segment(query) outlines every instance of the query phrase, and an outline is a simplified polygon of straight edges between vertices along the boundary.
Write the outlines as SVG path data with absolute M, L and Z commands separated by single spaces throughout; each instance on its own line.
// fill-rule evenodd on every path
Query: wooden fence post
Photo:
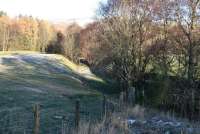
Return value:
M 91 121 L 89 121 L 88 132 L 88 134 L 91 134 Z
M 34 113 L 34 134 L 39 134 L 40 124 L 40 110 L 39 112 L 40 109 L 39 104 L 35 104 L 37 105 L 34 105 L 33 109 Z
M 121 93 L 120 91 L 119 102 L 119 110 L 123 109 L 124 103 L 125 102 L 124 99 L 125 101 L 124 96 L 125 96 L 123 90 Z
M 75 127 L 77 132 L 78 132 L 80 119 L 80 100 L 76 100 L 75 113 Z
M 106 97 L 107 96 L 103 95 L 103 100 L 102 111 L 102 115 L 105 116 L 106 114 Z

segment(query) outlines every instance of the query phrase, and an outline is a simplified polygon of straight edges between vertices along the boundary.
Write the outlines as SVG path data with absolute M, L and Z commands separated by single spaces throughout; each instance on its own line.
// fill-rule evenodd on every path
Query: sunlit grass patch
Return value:
M 105 81 L 97 76 L 93 74 L 92 73 L 88 67 L 83 65 L 78 65 L 72 62 L 66 58 L 60 55 L 54 55 L 55 57 L 56 58 L 63 64 L 70 68 L 71 70 L 80 75 L 86 78 L 87 79 L 93 80 L 104 83 Z

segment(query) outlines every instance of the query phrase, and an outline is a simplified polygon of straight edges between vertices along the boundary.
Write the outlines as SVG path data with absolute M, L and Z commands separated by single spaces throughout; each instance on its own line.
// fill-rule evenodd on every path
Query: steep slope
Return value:
M 32 130 L 33 118 L 32 108 L 34 104 L 41 104 L 41 130 L 43 133 L 50 132 L 54 133 L 57 130 L 61 130 L 60 128 L 62 125 L 63 118 L 66 118 L 70 120 L 73 118 L 74 106 L 75 100 L 80 99 L 82 109 L 84 109 L 81 113 L 93 113 L 92 116 L 100 115 L 101 109 L 100 105 L 102 97 L 101 93 L 96 90 L 91 88 L 83 79 L 88 79 L 104 83 L 101 79 L 92 74 L 88 68 L 84 66 L 80 66 L 75 64 L 71 62 L 67 59 L 60 55 L 54 55 L 34 53 L 26 53 L 22 52 L 18 53 L 14 53 L 0 54 L 0 99 L 1 97 L 0 106 L 0 132 L 8 131 L 14 133 L 22 133 L 25 129 L 27 133 Z M 84 116 L 88 114 L 83 114 Z M 59 117 L 59 119 L 55 118 Z

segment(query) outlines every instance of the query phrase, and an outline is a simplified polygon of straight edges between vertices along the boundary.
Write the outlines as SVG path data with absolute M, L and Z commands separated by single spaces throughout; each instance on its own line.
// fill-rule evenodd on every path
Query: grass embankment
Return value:
M 62 122 L 63 119 L 55 119 L 55 117 L 60 117 L 70 120 L 73 118 L 74 112 L 74 106 L 75 100 L 80 99 L 81 105 L 81 118 L 85 117 L 86 118 L 99 116 L 101 112 L 102 94 L 100 91 L 95 89 L 94 83 L 98 83 L 100 86 L 105 84 L 103 80 L 91 73 L 89 69 L 85 66 L 76 65 L 67 59 L 60 55 L 56 55 L 40 54 L 36 52 L 27 52 L 22 51 L 18 52 L 0 52 L 0 99 L 1 97 L 0 106 L 0 132 L 4 132 L 6 131 L 14 133 L 20 133 L 25 131 L 23 130 L 31 131 L 32 128 L 33 118 L 32 108 L 34 104 L 39 103 L 41 106 L 41 133 L 45 133 L 49 132 L 53 133 L 57 131 L 61 130 Z

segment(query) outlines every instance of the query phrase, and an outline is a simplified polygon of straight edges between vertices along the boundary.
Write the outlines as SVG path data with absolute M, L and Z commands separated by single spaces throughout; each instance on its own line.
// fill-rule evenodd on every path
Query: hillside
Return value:
M 91 73 L 89 69 L 85 66 L 77 65 L 71 62 L 67 59 L 60 55 L 41 54 L 33 52 L 32 53 L 20 52 L 8 53 L 0 53 L 0 99 L 1 97 L 0 106 L 0 132 L 4 132 L 9 131 L 13 133 L 21 133 L 26 130 L 27 133 L 32 130 L 33 114 L 33 104 L 40 104 L 41 108 L 41 130 L 43 133 L 50 132 L 54 133 L 56 131 L 61 130 L 60 128 L 62 125 L 63 118 L 67 120 L 71 120 L 71 116 L 73 119 L 74 113 L 74 106 L 75 100 L 80 99 L 82 109 L 84 109 L 83 114 L 88 115 L 84 113 L 89 113 L 93 110 L 92 115 L 84 116 L 84 118 L 88 118 L 93 116 L 100 115 L 101 109 L 100 105 L 102 98 L 102 94 L 90 86 L 87 82 L 87 80 L 94 81 L 94 82 L 103 83 L 103 80 L 102 80 Z

